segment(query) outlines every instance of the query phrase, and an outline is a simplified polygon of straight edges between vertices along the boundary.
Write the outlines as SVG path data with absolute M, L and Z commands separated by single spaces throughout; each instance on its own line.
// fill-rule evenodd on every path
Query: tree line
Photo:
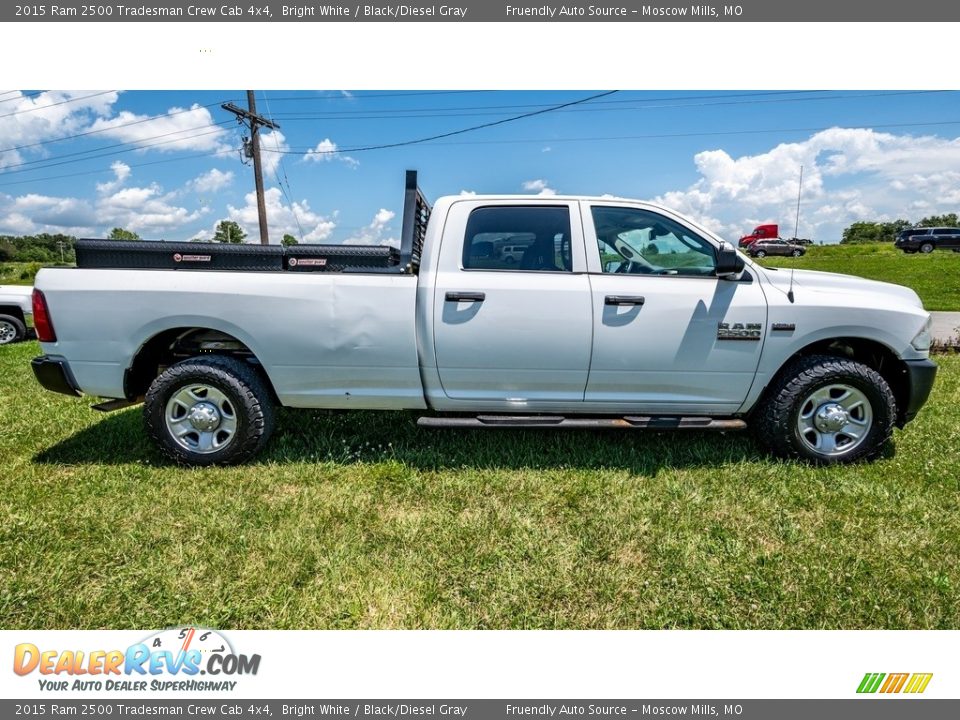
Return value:
M 960 224 L 957 213 L 950 213 L 942 215 L 934 215 L 926 217 L 915 223 L 905 219 L 900 219 L 890 222 L 866 221 L 856 222 L 845 228 L 842 235 L 841 244 L 856 244 L 878 242 L 892 242 L 900 231 L 914 227 L 956 227 Z
M 0 262 L 14 262 L 37 263 L 44 265 L 67 264 L 75 263 L 76 257 L 74 249 L 76 238 L 72 235 L 41 233 L 42 234 L 20 236 L 0 235 Z M 217 225 L 213 235 L 210 239 L 194 238 L 190 242 L 199 242 L 240 244 L 246 241 L 248 234 L 237 222 L 230 220 L 222 220 Z M 108 235 L 106 239 L 120 241 L 143 241 L 139 234 L 126 228 L 114 227 Z M 291 235 L 285 234 L 280 242 L 285 246 L 298 244 L 297 239 Z

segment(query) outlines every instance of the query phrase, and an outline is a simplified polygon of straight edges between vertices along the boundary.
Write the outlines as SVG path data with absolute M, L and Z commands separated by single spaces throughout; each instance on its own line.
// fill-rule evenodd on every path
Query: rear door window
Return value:
M 569 210 L 568 206 L 491 206 L 474 209 L 468 218 L 462 257 L 462 267 L 467 270 L 499 270 L 533 272 L 572 272 L 571 236 Z

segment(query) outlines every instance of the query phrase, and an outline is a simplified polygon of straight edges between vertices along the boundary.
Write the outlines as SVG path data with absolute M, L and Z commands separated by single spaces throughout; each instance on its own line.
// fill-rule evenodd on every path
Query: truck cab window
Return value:
M 493 206 L 478 208 L 472 211 L 468 219 L 463 250 L 462 267 L 468 270 L 508 270 L 530 272 L 568 272 L 572 270 L 569 209 L 565 206 Z
M 609 273 L 697 276 L 713 276 L 715 269 L 715 251 L 713 245 L 678 223 L 666 217 L 650 211 L 633 208 L 593 206 L 592 213 L 603 271 Z

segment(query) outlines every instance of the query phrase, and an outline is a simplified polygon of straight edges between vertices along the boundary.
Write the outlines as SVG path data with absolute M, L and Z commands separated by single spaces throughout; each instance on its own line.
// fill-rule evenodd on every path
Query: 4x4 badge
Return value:
M 759 341 L 762 336 L 762 325 L 758 323 L 718 323 L 717 339 L 726 340 L 740 340 Z

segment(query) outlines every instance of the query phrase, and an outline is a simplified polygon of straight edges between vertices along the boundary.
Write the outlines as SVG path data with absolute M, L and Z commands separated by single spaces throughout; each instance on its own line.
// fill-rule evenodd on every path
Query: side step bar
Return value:
M 418 426 L 430 428 L 551 428 L 574 429 L 684 429 L 718 431 L 737 431 L 747 428 L 745 421 L 733 418 L 658 416 L 586 417 L 573 417 L 542 415 L 525 416 L 513 415 L 481 415 L 474 417 L 422 416 L 417 421 Z

